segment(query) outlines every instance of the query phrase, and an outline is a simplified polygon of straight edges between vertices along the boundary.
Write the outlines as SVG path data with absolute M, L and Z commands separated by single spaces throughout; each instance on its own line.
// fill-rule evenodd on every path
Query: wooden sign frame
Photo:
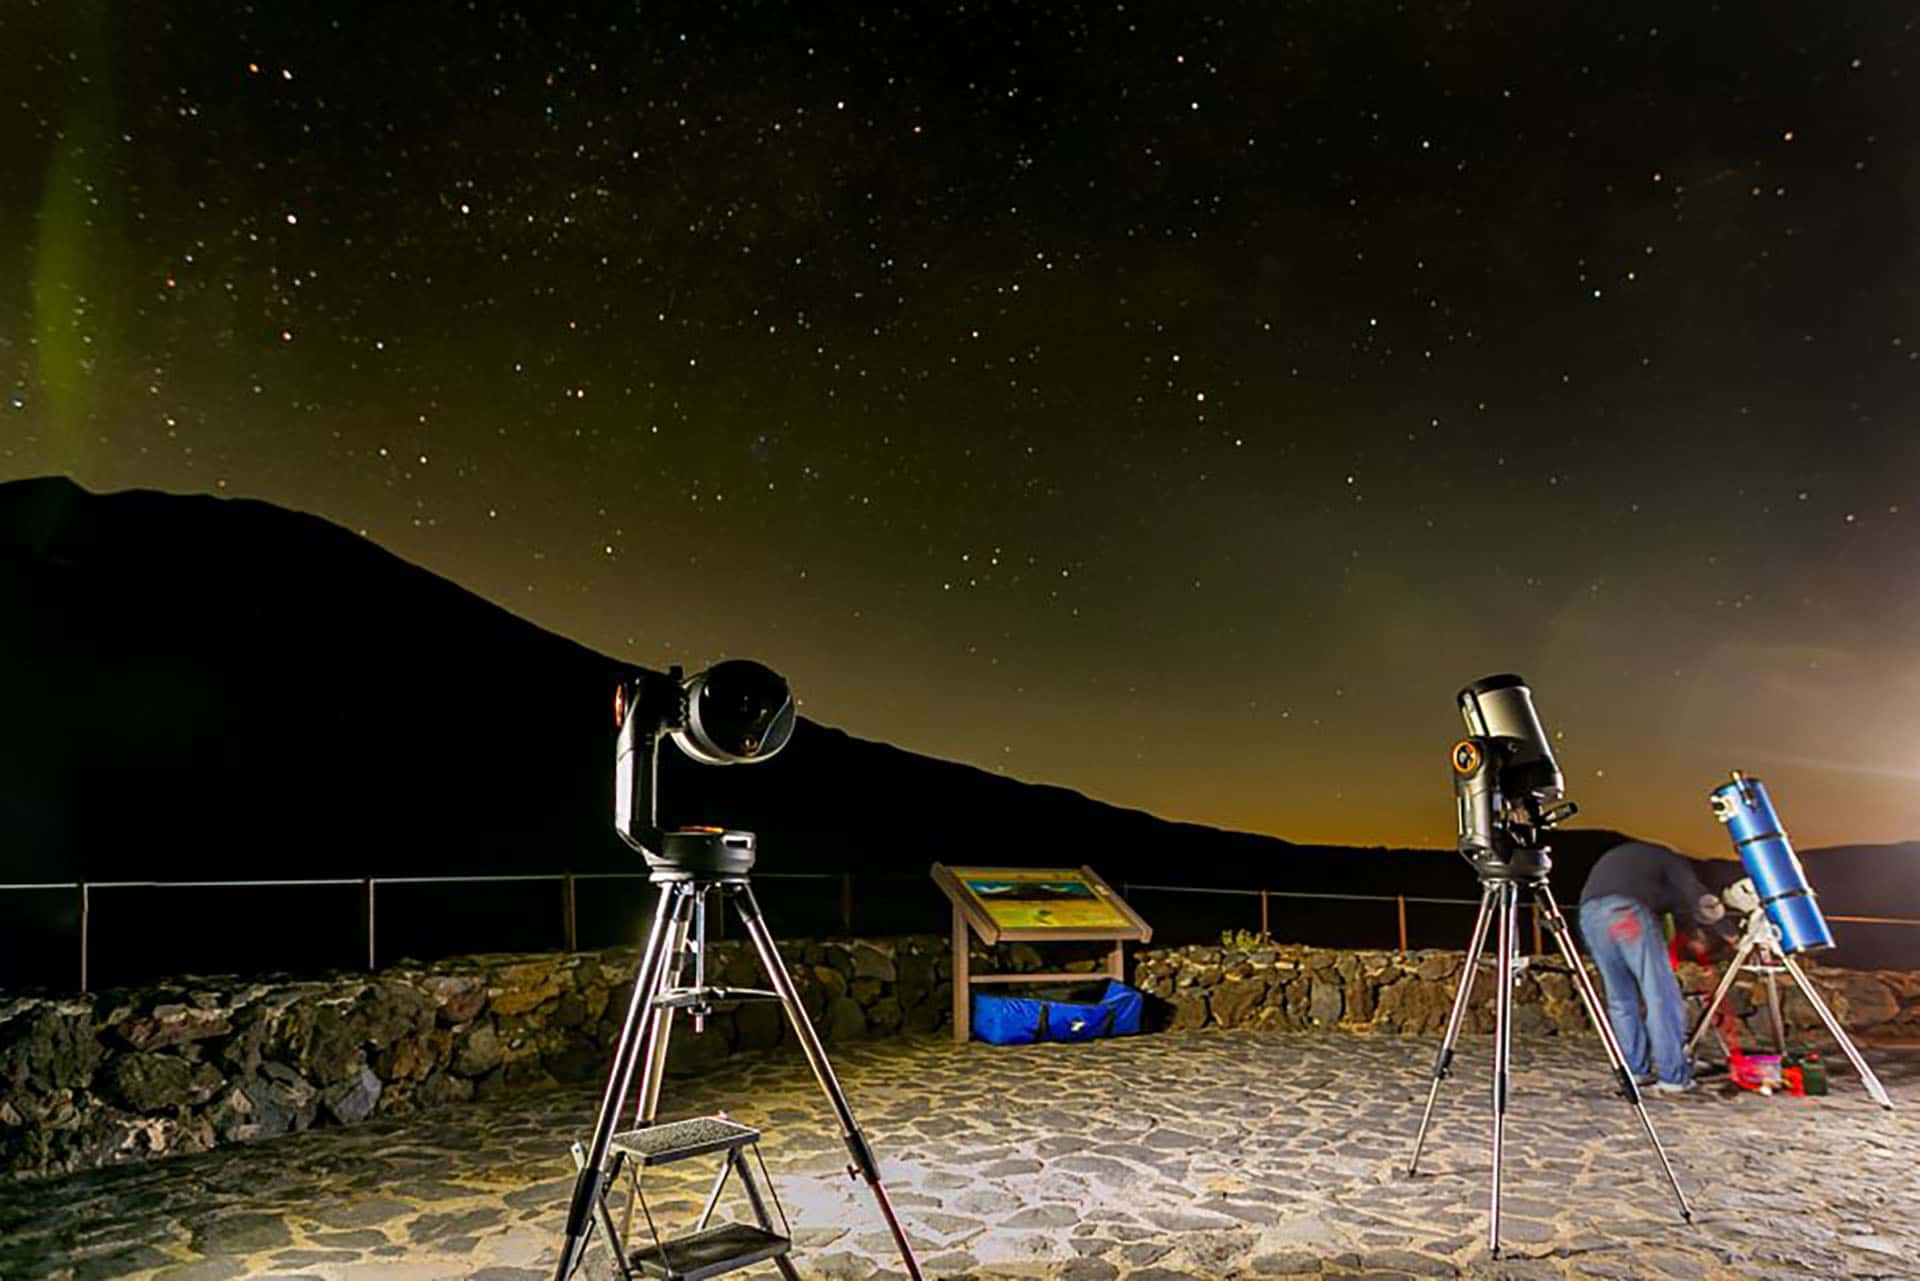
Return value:
M 968 933 L 976 934 L 989 946 L 1002 942 L 1061 942 L 1112 941 L 1105 976 L 1124 982 L 1124 942 L 1150 942 L 1151 926 L 1089 867 L 1067 868 L 950 867 L 935 862 L 930 870 L 933 880 L 952 903 L 953 1039 L 963 1043 L 970 1039 L 971 993 L 974 986 L 1042 983 L 1083 982 L 1101 975 L 1084 972 L 972 973 Z M 1088 886 L 1096 897 L 1126 923 L 1115 926 L 1068 925 L 1016 927 L 998 923 L 966 882 L 985 879 L 1078 881 Z

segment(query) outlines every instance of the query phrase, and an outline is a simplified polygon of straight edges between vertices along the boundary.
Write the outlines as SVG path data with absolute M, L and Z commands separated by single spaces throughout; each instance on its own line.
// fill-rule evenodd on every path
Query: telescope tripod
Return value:
M 1644 1107 L 1642 1096 L 1590 979 L 1581 964 L 1567 925 L 1544 875 L 1520 876 L 1481 870 L 1482 898 L 1443 1040 L 1436 1057 L 1429 1094 L 1408 1168 L 1409 1178 L 1415 1174 L 1442 1081 L 1450 1075 L 1453 1057 L 1490 925 L 1497 922 L 1494 1051 L 1492 1090 L 1491 1186 L 1488 1248 L 1493 1256 L 1499 1256 L 1504 1133 L 1510 1080 L 1512 991 L 1521 963 L 1517 955 L 1517 910 L 1523 880 L 1566 961 L 1589 1018 L 1602 1041 L 1625 1100 L 1633 1106 L 1653 1152 L 1679 1206 L 1683 1220 L 1692 1222 L 1692 1213 Z
M 571 1281 L 590 1234 L 598 1226 L 613 1253 L 616 1273 L 626 1281 L 640 1275 L 692 1281 L 770 1260 L 787 1281 L 799 1281 L 783 1219 L 777 1229 L 741 1149 L 757 1142 L 758 1133 L 721 1116 L 654 1125 L 675 1013 L 687 1011 L 699 1030 L 713 1003 L 773 999 L 784 1007 L 797 1041 L 836 1116 L 851 1161 L 848 1174 L 866 1180 L 911 1281 L 922 1281 L 922 1273 L 881 1180 L 878 1166 L 769 932 L 745 873 L 752 856 L 750 835 L 704 832 L 667 834 L 668 857 L 656 861 L 652 878 L 659 889 L 659 899 L 591 1142 L 584 1151 L 575 1144 L 578 1173 L 555 1281 Z M 638 1168 L 716 1152 L 724 1161 L 693 1234 L 629 1252 L 605 1199 L 624 1165 Z M 707 985 L 705 970 L 707 900 L 714 894 L 731 901 L 773 990 L 769 991 Z M 729 1174 L 737 1173 L 757 1224 L 708 1227 Z M 616 1135 L 620 1110 L 628 1097 L 636 1098 L 637 1128 Z M 738 848 L 724 848 L 732 837 L 743 839 L 745 863 Z M 691 986 L 680 985 L 689 960 L 693 969 Z M 671 864 L 677 845 L 682 852 L 680 865 Z
M 1700 1020 L 1685 1046 L 1689 1057 L 1730 990 L 1738 974 L 1744 970 L 1762 975 L 1766 982 L 1770 1018 L 1779 1053 L 1786 1053 L 1786 1032 L 1776 977 L 1784 970 L 1799 989 L 1855 1069 L 1871 1099 L 1887 1110 L 1894 1108 L 1889 1095 L 1793 956 L 1781 949 L 1781 934 L 1764 910 L 1757 909 L 1747 914 L 1740 942 Z

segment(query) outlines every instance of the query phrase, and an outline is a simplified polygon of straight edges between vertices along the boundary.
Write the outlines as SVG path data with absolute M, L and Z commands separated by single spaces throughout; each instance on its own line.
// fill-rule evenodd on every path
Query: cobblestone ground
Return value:
M 1872 1054 L 1901 1111 L 1882 1112 L 1841 1069 L 1826 1099 L 1766 1098 L 1709 1091 L 1647 1104 L 1697 1212 L 1694 1227 L 1681 1223 L 1629 1109 L 1610 1093 L 1596 1042 L 1519 1042 L 1509 1132 L 1504 1258 L 1486 1255 L 1488 1038 L 1465 1041 L 1417 1179 L 1403 1170 L 1426 1091 L 1433 1042 L 1409 1039 L 1203 1031 L 1082 1045 L 1002 1048 L 920 1039 L 844 1047 L 834 1058 L 930 1278 L 1166 1281 L 1270 1276 L 1698 1278 L 1920 1277 L 1920 1054 Z M 591 1128 L 597 1092 L 577 1089 L 387 1121 L 0 1189 L 0 1275 L 9 1278 L 347 1278 L 353 1281 L 545 1281 L 572 1181 L 566 1143 Z M 901 1274 L 865 1186 L 842 1174 L 843 1151 L 817 1088 L 799 1061 L 732 1062 L 709 1081 L 670 1081 L 663 1116 L 724 1109 L 767 1132 L 761 1148 L 796 1234 L 795 1257 L 803 1276 L 860 1280 Z M 664 1221 L 687 1221 L 713 1168 L 690 1162 L 649 1173 L 650 1205 Z

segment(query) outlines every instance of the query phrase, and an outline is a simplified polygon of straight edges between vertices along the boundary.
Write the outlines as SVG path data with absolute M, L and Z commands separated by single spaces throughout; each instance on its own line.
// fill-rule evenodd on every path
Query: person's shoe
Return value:
M 1651 1087 L 1652 1092 L 1661 1095 L 1679 1095 L 1695 1091 L 1699 1088 L 1698 1083 L 1691 1079 L 1687 1081 L 1678 1083 L 1661 1080 L 1656 1080 Z
M 1634 1080 L 1636 1084 L 1643 1089 L 1650 1087 L 1658 1080 L 1657 1076 L 1653 1073 L 1646 1073 L 1644 1074 L 1634 1074 Z

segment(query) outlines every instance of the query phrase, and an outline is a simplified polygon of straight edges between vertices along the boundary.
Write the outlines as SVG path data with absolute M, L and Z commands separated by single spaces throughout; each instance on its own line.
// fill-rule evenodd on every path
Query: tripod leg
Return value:
M 1754 946 L 1753 939 L 1745 939 L 1740 945 L 1730 962 L 1699 1022 L 1683 1048 L 1690 1059 L 1697 1043 L 1711 1024 L 1715 1014 L 1736 980 Z
M 1829 1032 L 1836 1040 L 1858 1074 L 1870 1097 L 1884 1108 L 1891 1110 L 1893 1103 L 1879 1080 L 1860 1054 L 1824 1000 L 1813 986 L 1792 956 L 1783 954 L 1781 960 L 1807 1001 L 1811 1004 Z
M 1510 1080 L 1511 1039 L 1511 1008 L 1516 940 L 1517 886 L 1509 881 L 1498 885 L 1498 905 L 1494 1047 L 1492 1082 L 1492 1121 L 1489 1247 L 1492 1256 L 1498 1258 L 1504 1145 L 1504 1127 Z
M 1774 1035 L 1776 1053 L 1784 1057 L 1787 1051 L 1786 1029 L 1780 999 L 1776 974 L 1770 970 L 1765 976 L 1768 999 L 1769 1016 Z
M 624 1244 L 627 1235 L 616 1227 L 605 1197 L 601 1196 L 595 1203 L 595 1222 L 601 1230 L 612 1254 L 615 1268 L 622 1281 L 633 1281 L 632 1267 L 626 1255 Z M 610 1163 L 607 1179 L 608 1183 L 616 1183 L 623 1167 L 621 1155 L 616 1153 Z M 572 1155 L 578 1168 L 584 1165 L 585 1151 L 577 1141 L 571 1145 Z M 627 1230 L 631 1230 L 631 1214 L 629 1212 Z
M 650 1007 L 645 1016 L 647 1020 L 641 1039 L 640 1060 L 645 1066 L 640 1087 L 636 1092 L 634 1116 L 636 1127 L 650 1125 L 655 1121 L 676 1011 L 672 1008 Z M 672 931 L 659 985 L 661 991 L 680 986 L 685 968 L 689 921 L 683 917 Z M 696 902 L 700 891 L 696 888 L 686 891 Z
M 1678 1204 L 1684 1221 L 1692 1222 L 1691 1209 L 1680 1187 L 1664 1149 L 1645 1110 L 1643 1098 L 1591 980 L 1582 965 L 1568 926 L 1547 884 L 1543 880 L 1535 885 L 1535 893 L 1570 970 L 1572 979 L 1592 1024 L 1599 1035 L 1620 1085 L 1622 1095 L 1634 1108 L 1650 1145 Z
M 555 1281 L 569 1281 L 578 1266 L 596 1206 L 600 1206 L 609 1174 L 608 1150 L 642 1050 L 642 1041 L 664 973 L 666 948 L 686 909 L 685 898 L 677 885 L 662 886 L 651 928 L 592 1137 L 578 1174 L 569 1209 L 565 1237 L 556 1267 Z M 617 1252 L 620 1245 L 610 1240 L 609 1246 Z
M 1476 971 L 1489 926 L 1494 889 L 1490 884 L 1483 887 L 1483 896 L 1464 959 L 1462 972 L 1442 1043 L 1436 1056 L 1429 1093 L 1408 1167 L 1408 1177 L 1414 1176 L 1430 1123 L 1441 1082 L 1449 1076 L 1456 1043 L 1470 997 Z
M 866 1181 L 888 1227 L 911 1281 L 924 1281 L 919 1265 L 885 1190 L 874 1154 L 857 1124 L 846 1097 L 767 928 L 750 886 L 743 882 L 730 887 L 736 907 L 772 987 L 784 1005 L 797 1038 L 813 1072 L 835 1112 L 853 1165 L 852 1172 Z

